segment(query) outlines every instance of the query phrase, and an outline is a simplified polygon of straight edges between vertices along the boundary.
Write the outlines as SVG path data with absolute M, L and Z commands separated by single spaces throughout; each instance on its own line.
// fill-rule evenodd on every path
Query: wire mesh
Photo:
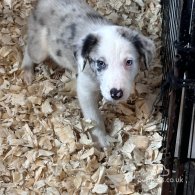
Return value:
M 163 75 L 161 91 L 162 103 L 162 129 L 161 133 L 163 137 L 163 144 L 162 148 L 164 153 L 163 162 L 165 169 L 169 169 L 169 175 L 164 176 L 164 180 L 162 194 L 165 195 L 195 195 L 195 115 L 195 0 L 162 0 L 163 27 L 162 36 L 162 53 Z

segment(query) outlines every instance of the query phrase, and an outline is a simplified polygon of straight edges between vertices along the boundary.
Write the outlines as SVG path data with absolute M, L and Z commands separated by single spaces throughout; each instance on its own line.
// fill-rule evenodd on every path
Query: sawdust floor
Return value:
M 160 175 L 163 167 L 161 163 L 162 153 L 158 150 L 161 146 L 162 137 L 158 134 L 161 122 L 161 114 L 154 104 L 158 97 L 161 79 L 161 67 L 159 54 L 148 72 L 141 72 L 136 79 L 135 92 L 125 104 L 112 105 L 100 100 L 100 108 L 105 120 L 107 131 L 110 137 L 111 147 L 104 151 L 96 149 L 90 135 L 93 124 L 83 119 L 76 95 L 75 89 L 76 85 L 76 77 L 66 70 L 63 74 L 56 74 L 52 61 L 47 61 L 35 67 L 35 79 L 32 85 L 28 86 L 23 82 L 23 73 L 20 68 L 26 36 L 26 19 L 32 7 L 34 1 L 30 0 L 5 0 L 0 3 L 0 194 L 17 194 L 21 195 L 34 194 L 83 194 L 130 194 L 139 195 L 160 194 L 162 179 Z M 118 8 L 120 17 L 124 17 L 126 7 L 130 3 L 138 9 L 137 13 L 132 11 L 133 15 L 137 14 L 143 29 L 147 29 L 148 33 L 152 32 L 152 37 L 159 42 L 160 27 L 152 31 L 150 25 L 141 23 L 141 18 L 148 18 L 152 15 L 159 26 L 159 1 L 146 1 L 146 5 L 141 1 L 123 1 L 124 4 L 108 1 L 109 6 L 106 10 L 111 14 L 104 13 L 109 18 L 117 19 L 112 10 Z M 104 12 L 103 1 L 89 1 L 92 5 L 102 12 Z M 146 10 L 141 6 L 147 6 Z M 130 22 L 127 16 L 126 21 Z

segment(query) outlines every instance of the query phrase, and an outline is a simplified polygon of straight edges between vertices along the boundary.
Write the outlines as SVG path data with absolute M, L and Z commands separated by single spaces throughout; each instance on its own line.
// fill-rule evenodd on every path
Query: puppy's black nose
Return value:
M 110 91 L 111 96 L 114 100 L 118 100 L 123 96 L 123 92 L 120 88 L 119 90 L 115 88 L 112 88 Z

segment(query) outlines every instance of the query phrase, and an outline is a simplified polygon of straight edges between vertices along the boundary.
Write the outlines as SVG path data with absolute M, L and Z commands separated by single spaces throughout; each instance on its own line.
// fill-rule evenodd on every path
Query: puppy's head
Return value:
M 78 54 L 77 58 L 79 67 L 79 71 L 84 71 L 86 64 L 89 65 L 90 69 L 95 75 L 100 85 L 100 89 L 103 97 L 109 101 L 122 101 L 127 100 L 131 92 L 133 84 L 134 79 L 139 69 L 147 68 L 152 60 L 154 52 L 154 45 L 152 41 L 144 36 L 135 31 L 133 31 L 125 27 L 113 26 L 105 26 L 99 30 L 92 33 L 86 36 L 82 41 Z

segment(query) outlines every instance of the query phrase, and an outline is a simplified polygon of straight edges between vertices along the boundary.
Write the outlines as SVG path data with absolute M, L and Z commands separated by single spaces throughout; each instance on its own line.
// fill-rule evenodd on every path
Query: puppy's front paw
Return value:
M 109 143 L 106 137 L 106 133 L 105 131 L 98 128 L 94 128 L 96 129 L 93 129 L 91 134 L 92 136 L 93 141 L 95 142 L 97 147 L 100 148 L 105 148 L 109 147 L 110 144 Z
M 103 139 L 102 137 L 100 141 L 99 139 L 99 142 L 97 143 L 99 143 L 101 148 L 105 148 L 104 149 L 109 147 L 110 145 L 110 144 L 106 138 L 106 135 Z
M 24 79 L 24 80 L 27 85 L 31 85 L 34 78 L 34 72 L 33 71 L 29 69 L 30 70 L 26 69 L 24 71 L 24 77 L 23 75 Z

